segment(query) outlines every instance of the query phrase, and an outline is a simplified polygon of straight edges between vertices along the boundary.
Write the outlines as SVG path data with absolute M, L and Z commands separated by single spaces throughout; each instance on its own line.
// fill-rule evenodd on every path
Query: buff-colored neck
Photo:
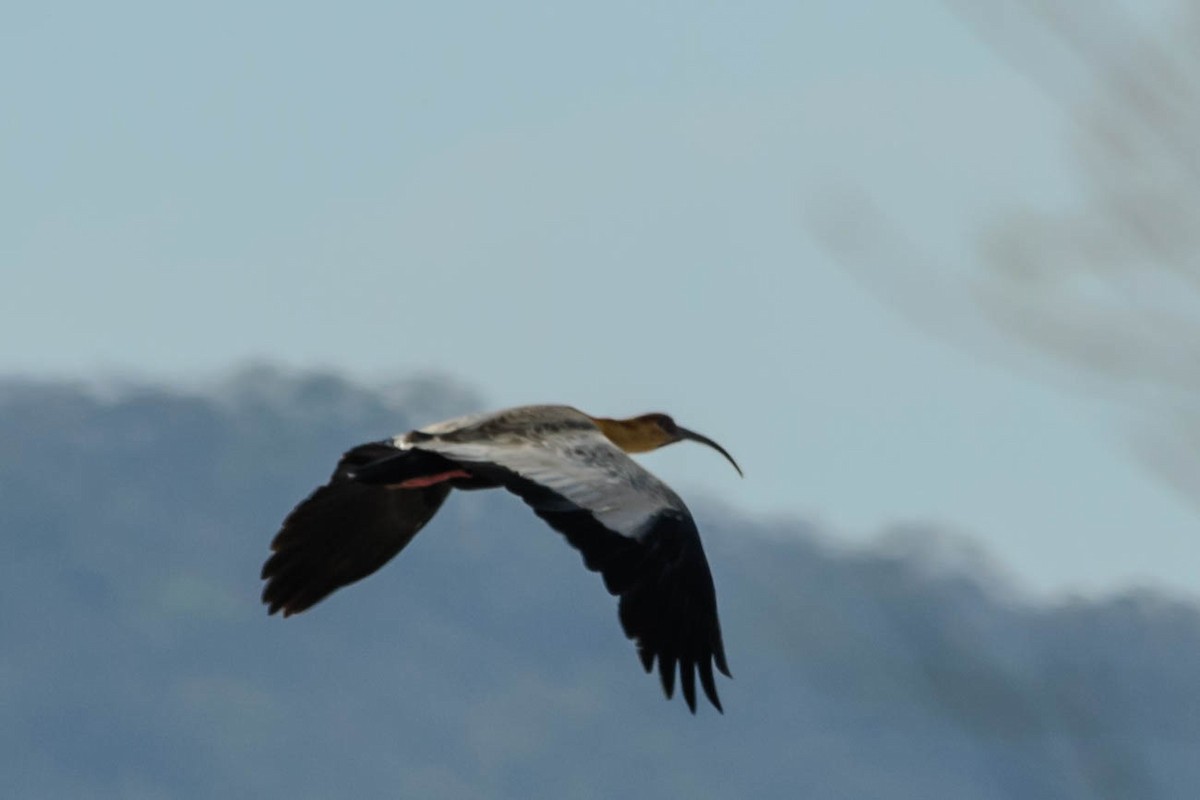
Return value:
M 606 418 L 591 418 L 604 435 L 624 451 L 628 453 L 643 453 L 657 449 L 673 441 L 654 420 L 652 416 L 647 415 L 621 420 Z

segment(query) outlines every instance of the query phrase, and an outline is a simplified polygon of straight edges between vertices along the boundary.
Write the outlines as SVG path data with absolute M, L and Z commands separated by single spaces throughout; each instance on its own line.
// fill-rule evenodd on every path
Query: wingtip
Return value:
M 273 616 L 279 613 L 282 618 L 286 618 L 302 610 L 282 599 L 271 594 L 269 584 L 263 594 L 262 601 L 266 608 L 267 616 Z
M 719 698 L 712 669 L 712 663 L 705 660 L 698 665 L 699 674 L 701 685 L 705 695 L 709 701 L 719 712 L 723 714 L 723 708 Z
M 659 655 L 659 671 L 664 692 L 669 700 L 673 697 L 675 682 L 675 676 L 676 660 L 673 655 Z
M 695 675 L 696 663 L 690 659 L 680 661 L 680 672 L 679 679 L 682 692 L 689 708 L 694 715 L 696 704 Z
M 733 677 L 727 663 L 723 650 L 717 650 L 714 654 L 714 661 L 718 670 L 727 677 L 731 679 Z

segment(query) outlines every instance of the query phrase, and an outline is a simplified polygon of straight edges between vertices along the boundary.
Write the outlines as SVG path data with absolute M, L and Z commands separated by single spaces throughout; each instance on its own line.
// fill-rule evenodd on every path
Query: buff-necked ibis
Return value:
M 626 454 L 647 452 L 683 440 L 696 441 L 718 450 L 741 473 L 734 459 L 718 443 L 682 427 L 665 414 L 649 414 L 622 420 L 592 417 L 570 406 L 538 405 L 462 417 L 426 426 L 387 440 L 356 446 L 343 455 L 330 479 L 290 512 L 271 544 L 273 552 L 262 568 L 263 599 L 270 613 L 294 614 L 308 609 L 339 588 L 368 576 L 396 555 L 435 514 L 452 489 L 504 488 L 515 494 L 581 552 L 586 568 L 600 573 L 609 592 L 619 597 L 619 619 L 627 636 L 635 641 L 644 670 L 651 672 L 656 659 L 665 695 L 672 697 L 678 663 L 680 688 L 688 706 L 695 713 L 695 673 L 711 703 L 721 711 L 712 665 L 729 677 L 718 617 L 713 581 L 693 517 L 678 495 Z

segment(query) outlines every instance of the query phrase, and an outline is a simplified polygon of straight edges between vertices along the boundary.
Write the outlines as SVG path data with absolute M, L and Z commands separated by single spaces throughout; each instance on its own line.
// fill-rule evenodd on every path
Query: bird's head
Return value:
M 669 415 L 662 413 L 650 413 L 623 420 L 618 420 L 603 418 L 593 418 L 596 424 L 606 436 L 625 452 L 632 453 L 648 452 L 670 444 L 686 440 L 698 442 L 713 448 L 723 455 L 742 476 L 742 471 L 733 458 L 726 450 L 714 441 L 702 435 L 678 425 Z

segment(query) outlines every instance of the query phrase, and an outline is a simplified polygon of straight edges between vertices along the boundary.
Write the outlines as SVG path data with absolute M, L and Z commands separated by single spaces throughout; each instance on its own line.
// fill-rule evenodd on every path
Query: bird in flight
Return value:
M 454 418 L 382 441 L 358 445 L 343 455 L 329 480 L 293 509 L 270 545 L 273 552 L 262 568 L 263 600 L 271 615 L 282 610 L 284 617 L 304 611 L 338 589 L 370 575 L 399 553 L 435 514 L 452 489 L 503 488 L 516 495 L 582 554 L 585 567 L 600 574 L 608 591 L 619 598 L 619 618 L 626 636 L 635 641 L 643 668 L 651 673 L 656 660 L 665 696 L 673 696 L 677 664 L 682 693 L 690 710 L 695 714 L 697 673 L 706 697 L 721 712 L 712 666 L 730 677 L 722 640 L 712 577 L 693 518 L 679 495 L 628 456 L 688 439 L 716 449 L 742 474 L 734 459 L 716 442 L 676 424 L 667 414 L 653 413 L 622 420 L 592 417 L 570 406 L 537 405 Z

